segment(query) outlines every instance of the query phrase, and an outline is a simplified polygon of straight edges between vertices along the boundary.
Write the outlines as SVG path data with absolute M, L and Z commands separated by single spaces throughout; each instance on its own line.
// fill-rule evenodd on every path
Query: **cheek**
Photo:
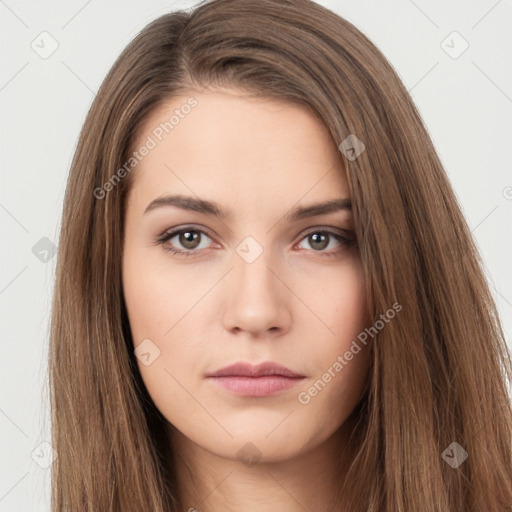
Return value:
M 132 251 L 125 259 L 123 267 L 123 282 L 124 296 L 129 318 L 134 344 L 137 345 L 143 338 L 150 338 L 164 342 L 172 338 L 175 331 L 188 321 L 187 314 L 196 306 L 211 284 L 212 279 L 205 278 L 197 279 L 197 275 L 190 270 L 186 269 L 171 272 L 171 268 L 166 259 L 166 254 L 161 254 L 155 258 Z
M 330 304 L 335 305 L 331 310 L 333 315 L 332 324 L 332 329 L 338 337 L 346 342 L 348 338 L 352 339 L 365 327 L 369 320 L 367 304 L 367 297 L 366 282 L 363 269 L 359 260 L 355 260 L 349 272 L 348 270 L 338 284 L 332 282 L 329 296 Z
M 189 393 L 195 395 L 198 382 L 191 378 L 198 363 L 204 356 L 204 341 L 196 333 L 201 330 L 200 300 L 219 278 L 215 275 L 199 279 L 191 266 L 175 272 L 168 263 L 165 252 L 153 258 L 147 251 L 130 248 L 126 253 L 123 263 L 123 290 L 138 367 L 146 388 L 156 406 L 171 423 L 179 424 L 183 417 L 191 418 L 197 414 L 197 408 Z
M 315 423 L 324 425 L 326 430 L 331 430 L 341 423 L 350 414 L 360 397 L 369 376 L 371 341 L 362 344 L 357 338 L 369 324 L 366 283 L 363 269 L 359 259 L 354 258 L 328 276 L 322 276 L 319 282 L 325 283 L 312 298 L 311 302 L 322 315 L 322 320 L 329 326 L 329 330 L 318 324 L 322 334 L 319 338 L 320 342 L 308 347 L 308 358 L 315 374 L 301 389 L 298 401 L 306 414 L 315 419 Z
M 338 266 L 325 268 L 314 275 L 314 279 L 303 282 L 303 294 L 307 299 L 311 309 L 321 321 L 317 326 L 323 340 L 324 353 L 342 351 L 367 325 L 369 318 L 367 304 L 367 296 L 366 283 L 363 266 L 356 252 L 352 257 L 348 258 Z

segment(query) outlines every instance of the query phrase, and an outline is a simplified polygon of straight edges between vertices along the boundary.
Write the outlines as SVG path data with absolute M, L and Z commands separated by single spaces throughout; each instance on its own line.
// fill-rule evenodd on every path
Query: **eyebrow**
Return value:
M 189 211 L 194 211 L 203 214 L 216 217 L 225 221 L 231 214 L 223 210 L 217 203 L 210 201 L 183 195 L 169 195 L 154 199 L 145 209 L 144 214 L 161 207 L 168 206 L 174 206 Z M 327 214 L 339 211 L 352 211 L 351 198 L 340 198 L 304 206 L 298 206 L 285 215 L 285 219 L 290 222 L 294 222 L 306 218 Z

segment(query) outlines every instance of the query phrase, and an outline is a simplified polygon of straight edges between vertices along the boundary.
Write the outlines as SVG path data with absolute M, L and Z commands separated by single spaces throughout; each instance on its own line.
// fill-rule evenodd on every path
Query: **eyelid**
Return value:
M 188 229 L 197 231 L 207 235 L 211 239 L 215 238 L 211 233 L 209 229 L 203 226 L 191 224 L 187 224 L 182 226 L 177 226 L 173 228 L 168 228 L 158 235 L 157 240 L 159 240 L 173 236 L 187 230 Z M 352 237 L 356 236 L 352 230 L 327 226 L 323 226 L 314 226 L 305 230 L 300 233 L 300 241 L 305 237 L 312 233 L 321 232 L 325 231 L 331 233 L 340 234 L 341 236 Z
M 310 234 L 320 232 L 325 232 L 337 234 L 341 236 L 347 237 L 355 237 L 355 233 L 351 230 L 329 226 L 314 226 L 313 228 L 309 228 L 305 231 L 301 233 L 302 238 Z
M 213 240 L 214 236 L 211 233 L 209 229 L 203 226 L 196 225 L 192 224 L 185 224 L 164 230 L 159 236 L 158 234 L 157 240 L 167 239 L 187 230 L 200 232 L 206 235 Z

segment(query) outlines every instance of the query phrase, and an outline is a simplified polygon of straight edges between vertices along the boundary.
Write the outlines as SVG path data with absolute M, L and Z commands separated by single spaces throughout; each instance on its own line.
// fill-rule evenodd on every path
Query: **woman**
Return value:
M 72 165 L 65 198 L 52 322 L 50 364 L 53 446 L 59 455 L 53 467 L 53 510 L 252 511 L 280 510 L 357 511 L 503 511 L 512 509 L 512 411 L 507 387 L 512 376 L 510 356 L 472 237 L 431 141 L 407 90 L 381 52 L 349 22 L 308 0 L 212 0 L 190 12 L 173 12 L 150 23 L 122 53 L 103 83 L 87 117 Z

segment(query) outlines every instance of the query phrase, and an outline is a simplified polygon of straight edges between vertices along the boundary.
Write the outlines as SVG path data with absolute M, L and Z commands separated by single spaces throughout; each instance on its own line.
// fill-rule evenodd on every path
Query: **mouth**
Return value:
M 257 365 L 253 365 L 249 363 L 239 362 L 216 371 L 210 374 L 207 374 L 207 378 L 223 388 L 235 394 L 248 397 L 261 397 L 273 395 L 290 388 L 296 385 L 306 377 L 286 367 L 272 362 L 267 362 Z

